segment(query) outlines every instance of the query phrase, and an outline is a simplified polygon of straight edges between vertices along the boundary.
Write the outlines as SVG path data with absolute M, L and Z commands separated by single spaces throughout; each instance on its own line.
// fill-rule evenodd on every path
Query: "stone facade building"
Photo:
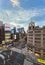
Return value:
M 29 49 L 35 53 L 38 53 L 42 58 L 45 54 L 45 26 L 41 27 L 37 26 L 36 27 L 34 22 L 31 22 L 29 25 L 27 33 L 27 44 Z

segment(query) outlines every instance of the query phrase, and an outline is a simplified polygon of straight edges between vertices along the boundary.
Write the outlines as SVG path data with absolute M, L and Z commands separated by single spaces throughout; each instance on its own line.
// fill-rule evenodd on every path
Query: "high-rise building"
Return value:
M 35 53 L 38 53 L 42 58 L 45 54 L 45 26 L 41 27 L 37 26 L 36 27 L 34 22 L 31 22 L 29 25 L 27 33 L 27 44 L 29 49 Z
M 16 37 L 16 27 L 13 27 L 13 29 L 11 29 L 11 39 L 17 38 Z
M 24 37 L 25 35 L 25 31 L 23 27 L 19 28 L 18 27 L 19 33 L 19 35 L 20 39 Z
M 0 45 L 5 38 L 5 36 L 4 25 L 2 21 L 0 21 Z
M 24 27 L 18 27 L 17 30 L 18 31 L 16 32 L 23 33 L 25 32 Z

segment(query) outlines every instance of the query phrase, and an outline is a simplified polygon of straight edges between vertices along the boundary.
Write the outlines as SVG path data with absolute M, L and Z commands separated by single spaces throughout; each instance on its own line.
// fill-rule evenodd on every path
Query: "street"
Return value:
M 14 47 L 10 48 L 9 50 L 5 50 L 5 51 L 0 52 L 0 65 L 40 65 L 38 64 L 35 59 L 36 59 L 35 56 L 32 55 L 30 50 L 30 56 L 29 56 L 29 53 L 27 53 L 27 51 L 25 47 L 24 49 L 19 49 Z M 33 57 L 34 57 L 34 58 Z M 34 62 L 33 62 L 34 61 Z M 35 63 L 35 64 L 34 63 Z M 36 63 L 37 63 L 37 64 Z

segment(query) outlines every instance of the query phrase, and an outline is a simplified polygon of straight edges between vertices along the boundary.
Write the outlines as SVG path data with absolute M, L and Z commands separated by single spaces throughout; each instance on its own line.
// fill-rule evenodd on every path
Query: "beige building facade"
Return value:
M 10 41 L 11 35 L 11 27 L 10 29 L 11 25 L 7 23 L 5 23 L 5 42 Z
M 42 58 L 45 54 L 45 26 L 41 27 L 37 26 L 36 27 L 34 22 L 31 22 L 28 27 L 27 36 L 27 44 L 29 49 L 35 53 L 38 53 Z

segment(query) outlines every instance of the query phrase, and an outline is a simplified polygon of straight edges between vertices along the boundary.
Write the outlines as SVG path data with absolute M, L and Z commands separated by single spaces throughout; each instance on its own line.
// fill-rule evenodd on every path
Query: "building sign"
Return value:
M 16 39 L 16 35 L 14 35 L 14 39 Z
M 10 25 L 11 24 L 5 24 L 5 31 L 10 31 L 11 30 Z

